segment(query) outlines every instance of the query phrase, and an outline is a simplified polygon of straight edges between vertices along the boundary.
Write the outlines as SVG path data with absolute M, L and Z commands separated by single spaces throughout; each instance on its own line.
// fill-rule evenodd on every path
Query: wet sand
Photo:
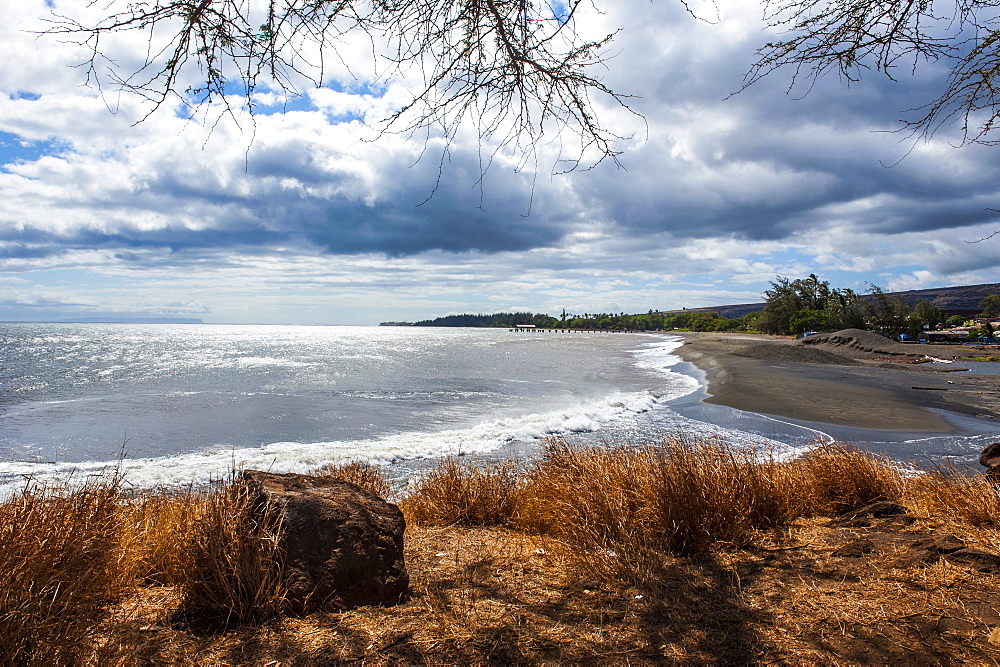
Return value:
M 706 402 L 799 421 L 883 431 L 953 434 L 960 429 L 934 409 L 983 418 L 1000 419 L 1000 377 L 954 372 L 962 367 L 960 361 L 948 366 L 906 363 L 927 353 L 944 358 L 971 354 L 967 347 L 904 345 L 885 340 L 885 345 L 871 344 L 870 335 L 857 335 L 865 344 L 828 337 L 808 345 L 792 339 L 759 335 L 712 333 L 682 333 L 685 343 L 675 353 L 707 372 L 708 395 Z

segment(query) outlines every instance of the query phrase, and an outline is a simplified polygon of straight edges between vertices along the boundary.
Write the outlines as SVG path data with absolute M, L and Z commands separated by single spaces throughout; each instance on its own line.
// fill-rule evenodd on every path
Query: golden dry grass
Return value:
M 392 488 L 382 468 L 365 461 L 353 461 L 343 464 L 328 464 L 319 469 L 318 474 L 337 478 L 352 483 L 365 490 L 381 498 L 389 498 L 392 494 Z
M 904 484 L 902 475 L 887 459 L 855 448 L 837 444 L 829 444 L 817 447 L 792 463 L 795 475 L 800 478 L 807 509 L 812 512 L 840 514 L 878 500 L 898 501 L 902 499 Z
M 0 662 L 7 664 L 20 663 L 29 658 L 33 661 L 54 664 L 74 661 L 90 652 L 95 619 L 101 616 L 104 608 L 134 590 L 138 573 L 133 560 L 123 556 L 132 548 L 125 540 L 118 510 L 120 493 L 117 474 L 103 481 L 89 480 L 71 492 L 29 483 L 23 491 L 0 505 Z
M 953 468 L 942 467 L 924 475 L 907 480 L 907 500 L 925 515 L 947 518 L 959 524 L 975 528 L 1000 528 L 1000 486 L 992 482 L 984 475 L 971 476 Z
M 514 524 L 522 529 L 557 536 L 582 548 L 622 551 L 630 556 L 648 550 L 682 553 L 702 552 L 717 543 L 744 544 L 757 528 L 785 524 L 801 511 L 800 488 L 789 467 L 713 441 L 690 442 L 677 438 L 665 441 L 660 447 L 576 449 L 560 441 L 550 443 L 543 458 L 529 471 L 516 508 Z
M 906 479 L 880 457 L 837 446 L 821 447 L 794 462 L 780 463 L 714 442 L 672 438 L 657 447 L 576 448 L 557 440 L 532 464 L 472 465 L 452 458 L 414 482 L 399 501 L 408 520 L 407 555 L 413 597 L 403 605 L 300 617 L 284 616 L 275 514 L 252 520 L 252 500 L 239 485 L 228 484 L 211 491 L 122 493 L 117 476 L 64 489 L 30 487 L 0 504 L 0 658 L 4 663 L 153 662 L 261 663 L 550 661 L 653 662 L 883 662 L 923 655 L 931 662 L 999 660 L 1000 654 L 985 640 L 1000 620 L 990 601 L 1000 594 L 1000 576 L 972 573 L 944 561 L 924 569 L 900 569 L 893 565 L 914 538 L 947 529 L 980 548 L 1000 550 L 1000 492 L 986 481 L 945 470 Z M 827 517 L 877 499 L 897 500 L 910 507 L 917 522 L 863 530 L 824 527 Z M 381 472 L 366 463 L 327 470 L 372 491 L 389 489 Z M 873 538 L 873 552 L 861 561 L 833 557 L 834 548 L 859 536 Z
M 180 585 L 182 591 L 181 616 L 189 620 L 227 625 L 265 619 L 281 611 L 284 604 L 279 536 L 282 513 L 273 507 L 260 507 L 261 499 L 254 497 L 245 484 L 236 483 L 227 485 L 206 497 L 204 511 L 192 533 L 185 579 Z
M 443 526 L 454 525 L 487 526 L 508 524 L 515 510 L 518 491 L 525 481 L 514 463 L 499 463 L 482 466 L 464 465 L 456 459 L 449 458 L 442 461 L 438 466 L 414 481 L 411 487 L 399 503 L 408 523 L 418 525 Z

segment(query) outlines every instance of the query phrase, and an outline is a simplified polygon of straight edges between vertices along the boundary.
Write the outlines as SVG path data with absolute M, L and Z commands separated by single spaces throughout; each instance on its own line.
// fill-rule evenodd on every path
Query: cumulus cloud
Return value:
M 450 139 L 380 132 L 379 121 L 406 99 L 408 80 L 378 80 L 372 65 L 332 68 L 328 84 L 294 100 L 264 89 L 254 98 L 262 113 L 251 119 L 235 102 L 232 115 L 190 114 L 173 100 L 143 122 L 149 103 L 82 85 L 82 71 L 70 67 L 87 56 L 78 46 L 33 34 L 47 15 L 43 7 L 20 4 L 0 29 L 0 134 L 0 242 L 0 272 L 21 281 L 8 309 L 102 308 L 124 312 L 202 313 L 243 321 L 272 311 L 274 320 L 390 309 L 431 314 L 482 306 L 601 310 L 600 304 L 636 310 L 755 300 L 772 276 L 824 271 L 854 286 L 870 281 L 896 286 L 986 282 L 997 270 L 995 243 L 969 244 L 1000 227 L 998 163 L 991 148 L 955 146 L 947 128 L 928 141 L 893 132 L 903 111 L 929 100 L 943 73 L 931 65 L 896 83 L 874 77 L 846 88 L 836 80 L 820 80 L 802 100 L 786 94 L 788 80 L 778 75 L 737 94 L 756 46 L 766 39 L 756 5 L 694 8 L 710 22 L 693 19 L 680 4 L 624 0 L 580 17 L 588 34 L 598 36 L 622 27 L 603 76 L 611 88 L 638 96 L 628 102 L 641 117 L 598 99 L 609 127 L 624 138 L 623 170 L 606 161 L 593 170 L 553 174 L 572 145 L 552 136 L 538 143 L 533 161 L 480 140 L 472 126 Z M 108 44 L 125 66 L 141 62 L 141 39 L 133 35 Z M 93 278 L 94 285 L 54 286 L 49 274 L 60 270 Z M 101 8 L 66 0 L 59 10 L 93 12 Z

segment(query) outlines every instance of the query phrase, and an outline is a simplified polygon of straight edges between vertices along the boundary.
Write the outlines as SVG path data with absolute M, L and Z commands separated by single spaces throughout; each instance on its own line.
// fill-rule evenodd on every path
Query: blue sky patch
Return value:
M 39 141 L 27 141 L 15 134 L 7 132 L 0 132 L 0 171 L 7 165 L 35 161 L 45 156 L 58 155 L 67 149 L 67 143 L 55 140 Z

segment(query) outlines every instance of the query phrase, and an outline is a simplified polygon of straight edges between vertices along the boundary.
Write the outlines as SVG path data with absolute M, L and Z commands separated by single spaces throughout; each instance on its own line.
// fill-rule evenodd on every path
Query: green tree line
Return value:
M 511 327 L 517 325 L 533 325 L 537 327 L 597 330 L 661 331 L 676 329 L 706 331 L 755 331 L 758 313 L 753 313 L 741 318 L 726 318 L 715 312 L 702 312 L 686 311 L 678 313 L 664 313 L 651 310 L 644 314 L 585 313 L 581 315 L 563 313 L 559 319 L 546 314 L 521 312 L 517 313 L 474 314 L 452 315 L 416 322 L 414 326 L 467 327 Z
M 895 337 L 905 333 L 915 339 L 921 331 L 965 324 L 965 318 L 958 316 L 946 317 L 941 310 L 927 299 L 920 299 L 911 308 L 901 296 L 887 294 L 878 286 L 870 285 L 867 293 L 861 294 L 849 288 L 836 288 L 811 273 L 807 278 L 794 279 L 778 276 L 763 294 L 765 301 L 761 310 L 738 318 L 727 318 L 716 312 L 691 311 L 661 312 L 651 310 L 643 314 L 607 313 L 561 314 L 560 318 L 541 313 L 519 312 L 452 315 L 416 322 L 415 326 L 504 328 L 519 325 L 533 325 L 540 328 L 558 328 L 590 330 L 668 331 L 673 330 L 759 332 L 784 335 L 799 335 L 811 331 L 835 331 L 850 328 L 866 329 Z M 982 299 L 979 305 L 982 317 L 1000 317 L 1000 295 L 992 294 Z M 993 336 L 992 328 L 986 326 L 983 335 Z
M 958 315 L 948 317 L 928 299 L 920 299 L 911 307 L 901 296 L 887 294 L 880 287 L 870 284 L 867 294 L 860 294 L 848 288 L 832 288 L 828 281 L 821 281 L 814 273 L 806 278 L 793 280 L 779 276 L 770 283 L 771 287 L 763 293 L 766 301 L 757 322 L 763 333 L 800 335 L 809 331 L 835 331 L 847 328 L 866 329 L 894 337 L 904 334 L 916 339 L 920 332 L 946 326 L 961 326 L 967 319 Z M 991 294 L 981 300 L 979 306 L 982 317 L 994 317 L 1000 315 L 1000 295 Z

